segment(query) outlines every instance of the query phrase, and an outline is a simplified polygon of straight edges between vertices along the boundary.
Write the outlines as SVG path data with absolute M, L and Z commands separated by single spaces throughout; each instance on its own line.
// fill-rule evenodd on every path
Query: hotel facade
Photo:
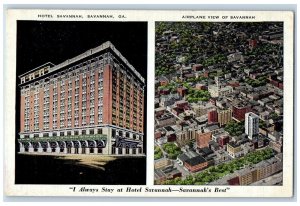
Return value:
M 47 63 L 19 76 L 21 82 L 19 86 L 21 91 L 20 102 L 20 129 L 18 141 L 19 145 L 19 152 L 87 154 L 122 155 L 134 155 L 143 154 L 144 128 L 144 98 L 145 80 L 110 42 L 106 42 L 101 45 L 84 53 L 57 65 Z

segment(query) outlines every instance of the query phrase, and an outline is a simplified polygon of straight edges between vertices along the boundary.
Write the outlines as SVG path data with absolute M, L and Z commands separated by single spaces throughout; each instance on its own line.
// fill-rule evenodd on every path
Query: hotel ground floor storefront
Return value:
M 65 154 L 82 154 L 117 155 L 139 155 L 143 154 L 143 134 L 109 125 L 110 126 L 103 126 L 92 128 L 84 128 L 68 130 L 59 130 L 44 132 L 40 132 L 24 133 L 20 134 L 20 139 L 18 139 L 20 153 L 42 153 Z

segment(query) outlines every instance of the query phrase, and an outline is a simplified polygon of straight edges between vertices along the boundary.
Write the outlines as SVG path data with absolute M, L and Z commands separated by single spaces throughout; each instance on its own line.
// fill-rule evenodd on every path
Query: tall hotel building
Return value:
M 245 114 L 245 132 L 248 136 L 248 138 L 252 140 L 253 138 L 254 137 L 259 134 L 259 117 L 255 114 L 251 112 Z
M 19 76 L 21 82 L 19 86 L 21 90 L 20 105 L 20 138 L 18 139 L 20 152 L 34 152 L 83 154 L 130 155 L 143 154 L 144 122 L 144 94 L 145 80 L 109 41 L 82 54 L 57 65 L 47 63 Z

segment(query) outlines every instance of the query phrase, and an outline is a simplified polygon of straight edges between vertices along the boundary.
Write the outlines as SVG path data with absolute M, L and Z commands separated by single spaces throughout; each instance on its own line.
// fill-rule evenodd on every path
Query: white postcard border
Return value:
M 123 10 L 108 10 L 102 11 L 90 10 L 86 11 L 82 10 L 8 10 L 6 17 L 6 31 L 5 38 L 6 44 L 4 61 L 5 63 L 4 82 L 5 90 L 4 111 L 5 117 L 4 122 L 5 126 L 4 141 L 5 158 L 4 163 L 5 195 L 22 196 L 121 196 L 144 197 L 291 197 L 293 194 L 293 138 L 294 124 L 293 120 L 294 76 L 294 50 L 294 37 L 293 12 L 277 11 L 178 11 L 149 11 L 133 10 L 129 11 Z M 15 153 L 15 114 L 15 99 L 16 53 L 16 20 L 34 20 L 57 21 L 148 21 L 148 71 L 147 100 L 148 100 L 147 117 L 147 186 L 139 186 L 85 185 L 14 185 Z M 154 168 L 153 163 L 154 109 L 154 89 L 154 48 L 155 42 L 154 33 L 155 21 L 224 21 L 255 22 L 264 21 L 284 21 L 284 125 L 284 137 L 283 154 L 284 158 L 283 175 L 283 186 L 167 186 L 165 185 L 161 186 L 153 184 Z M 146 188 L 155 189 L 169 188 L 170 187 L 175 190 L 182 188 L 208 188 L 213 192 L 194 193 L 179 192 L 165 193 L 146 192 Z M 86 193 L 71 190 L 69 188 L 74 186 L 77 188 L 83 187 L 92 188 L 97 188 L 100 192 L 104 187 L 116 189 L 113 193 L 102 192 Z M 84 16 L 84 19 L 70 18 L 37 18 L 38 14 L 43 14 L 46 13 L 55 16 L 58 14 L 80 14 Z M 116 17 L 113 19 L 90 19 L 86 18 L 86 13 L 91 14 L 111 14 Z M 203 20 L 195 19 L 183 19 L 182 15 L 220 16 L 220 19 L 207 19 Z M 225 20 L 224 16 L 238 16 L 253 15 L 256 19 L 236 20 Z M 127 187 L 137 188 L 141 188 L 141 192 L 134 192 L 130 193 L 124 192 Z M 215 188 L 226 189 L 226 192 L 214 192 Z M 125 15 L 127 19 L 118 18 L 119 15 Z M 123 192 L 116 192 L 119 188 Z

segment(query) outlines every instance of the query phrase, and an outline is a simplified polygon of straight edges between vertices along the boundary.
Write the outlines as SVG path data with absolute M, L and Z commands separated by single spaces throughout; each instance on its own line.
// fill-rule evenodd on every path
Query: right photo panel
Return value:
M 283 90 L 284 86 L 283 77 L 283 57 L 284 49 L 283 22 L 155 22 L 155 114 L 154 155 L 154 185 L 235 185 L 264 186 L 283 185 Z

